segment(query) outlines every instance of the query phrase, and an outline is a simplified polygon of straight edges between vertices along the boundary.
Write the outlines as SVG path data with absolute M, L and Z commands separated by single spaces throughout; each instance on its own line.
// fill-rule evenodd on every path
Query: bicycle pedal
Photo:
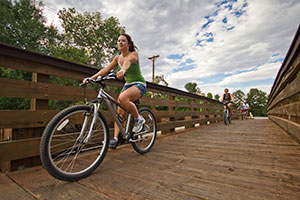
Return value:
M 119 144 L 115 144 L 117 145 L 109 145 L 110 148 L 114 150 L 116 150 L 118 148 Z

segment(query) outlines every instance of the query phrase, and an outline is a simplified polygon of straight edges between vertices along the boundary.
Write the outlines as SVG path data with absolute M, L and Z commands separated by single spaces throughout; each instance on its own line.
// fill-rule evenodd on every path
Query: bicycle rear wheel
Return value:
M 101 113 L 99 113 L 92 129 L 93 134 L 87 143 L 85 140 L 87 137 L 91 124 L 94 115 L 92 106 L 80 105 L 67 108 L 56 115 L 49 123 L 45 129 L 41 138 L 40 149 L 40 153 L 42 164 L 49 174 L 58 179 L 66 181 L 76 181 L 86 177 L 92 173 L 102 162 L 106 154 L 109 143 L 109 131 L 106 120 Z M 86 121 L 86 126 L 83 128 L 84 121 Z
M 141 131 L 137 133 L 134 133 L 132 137 L 131 138 L 131 143 L 133 147 L 138 153 L 143 154 L 149 152 L 153 146 L 157 135 L 157 125 L 155 117 L 151 110 L 147 108 L 142 108 L 139 110 L 139 114 L 142 115 L 145 120 L 145 122 Z

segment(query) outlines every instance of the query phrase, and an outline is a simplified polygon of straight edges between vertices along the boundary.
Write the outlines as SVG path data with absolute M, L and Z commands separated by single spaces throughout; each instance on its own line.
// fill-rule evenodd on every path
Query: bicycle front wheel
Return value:
M 40 149 L 40 153 L 42 164 L 49 174 L 58 179 L 66 181 L 76 181 L 86 177 L 92 173 L 102 162 L 107 152 L 109 144 L 109 131 L 107 123 L 105 119 L 101 113 L 98 113 L 92 128 L 92 120 L 94 116 L 93 107 L 84 105 L 78 105 L 67 108 L 56 115 L 49 123 L 45 129 L 41 138 Z M 92 136 L 88 141 L 87 138 L 90 128 L 92 132 Z
M 225 125 L 229 124 L 229 120 L 228 117 L 229 113 L 227 112 L 229 112 L 226 108 L 224 111 L 224 121 Z
M 137 133 L 134 133 L 131 139 L 132 141 L 132 143 L 131 143 L 133 147 L 138 153 L 143 154 L 149 152 L 153 146 L 157 135 L 157 125 L 156 120 L 154 115 L 150 109 L 144 107 L 139 110 L 139 114 L 142 115 L 145 120 L 145 122 L 141 131 Z

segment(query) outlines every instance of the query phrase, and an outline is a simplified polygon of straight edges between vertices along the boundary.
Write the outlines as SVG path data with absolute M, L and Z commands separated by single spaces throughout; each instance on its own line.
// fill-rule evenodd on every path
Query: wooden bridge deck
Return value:
M 268 119 L 258 119 L 254 120 L 240 121 L 235 120 L 232 125 L 226 126 L 222 123 L 208 125 L 195 129 L 160 137 L 151 152 L 145 155 L 139 155 L 128 145 L 114 151 L 110 150 L 101 166 L 89 177 L 78 182 L 72 183 L 59 181 L 49 176 L 43 168 L 37 167 L 0 175 L 0 199 L 127 199 L 237 199 L 278 199 L 283 200 L 300 199 L 300 145 L 293 140 L 282 130 Z

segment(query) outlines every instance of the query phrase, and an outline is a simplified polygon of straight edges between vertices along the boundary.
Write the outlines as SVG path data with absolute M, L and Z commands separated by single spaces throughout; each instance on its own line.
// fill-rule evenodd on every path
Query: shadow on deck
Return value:
M 221 123 L 207 125 L 191 130 L 159 137 L 152 151 L 145 155 L 139 155 L 128 145 L 114 151 L 110 150 L 101 166 L 88 178 L 74 183 L 63 182 L 52 178 L 41 166 L 0 175 L 0 199 L 165 199 L 248 199 L 281 199 L 300 199 L 300 145 L 292 139 L 281 129 L 268 119 L 245 120 L 235 120 L 229 127 Z

